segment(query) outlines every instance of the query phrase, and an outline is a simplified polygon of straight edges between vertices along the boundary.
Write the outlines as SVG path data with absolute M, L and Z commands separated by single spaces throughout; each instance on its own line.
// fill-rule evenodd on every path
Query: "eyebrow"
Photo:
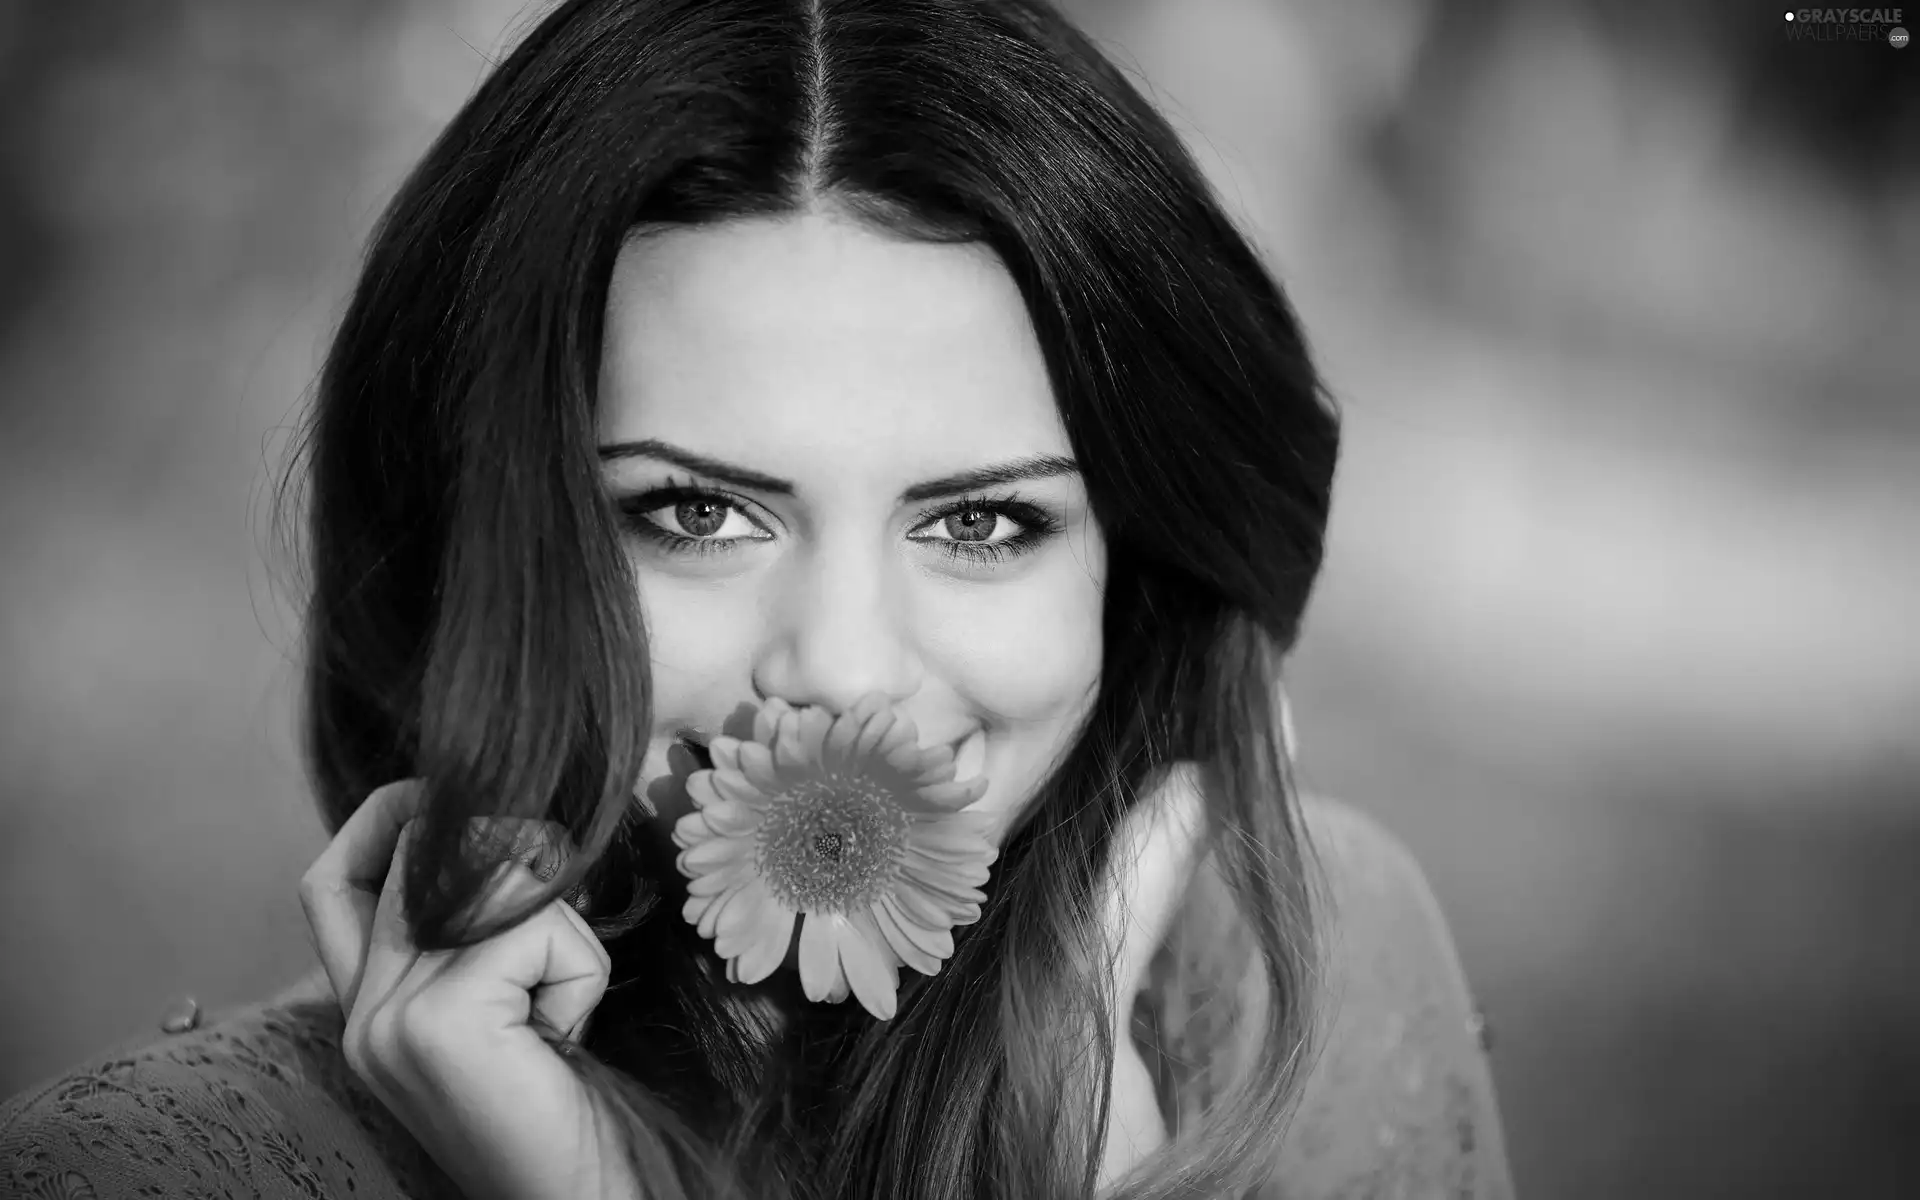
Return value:
M 795 493 L 794 483 L 767 474 L 693 452 L 655 439 L 614 443 L 599 447 L 600 461 L 608 463 L 634 458 L 647 458 L 676 465 L 688 471 L 733 486 L 787 497 Z M 1079 474 L 1078 464 L 1071 458 L 1057 455 L 1036 455 L 1009 460 L 932 479 L 907 487 L 899 496 L 900 503 L 913 503 L 1014 482 Z

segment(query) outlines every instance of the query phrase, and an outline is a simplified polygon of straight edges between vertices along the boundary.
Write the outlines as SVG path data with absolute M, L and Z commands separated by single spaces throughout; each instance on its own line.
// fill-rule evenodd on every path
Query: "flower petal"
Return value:
M 716 769 L 710 777 L 712 790 L 718 799 L 743 806 L 762 814 L 772 804 L 772 799 L 755 786 L 742 774 L 731 772 L 723 772 Z
M 914 831 L 924 828 L 937 828 L 953 830 L 962 830 L 992 843 L 998 827 L 998 816 L 990 811 L 973 810 L 933 814 L 909 812 L 910 823 Z
M 735 888 L 721 894 L 707 907 L 700 917 L 697 926 L 700 935 L 711 940 L 716 937 L 721 920 L 726 917 L 730 910 L 740 906 L 751 888 Z
M 814 706 L 798 711 L 796 722 L 797 735 L 811 765 L 817 767 L 822 765 L 821 750 L 835 723 L 835 717 L 822 707 Z
M 951 913 L 955 906 L 939 900 L 913 881 L 903 878 L 896 881 L 889 895 L 890 901 L 906 919 L 924 928 L 937 929 L 948 928 L 952 925 Z
M 904 880 L 896 884 L 891 897 L 902 914 L 913 919 L 922 927 L 933 930 L 942 930 L 975 923 L 981 915 L 981 900 L 960 900 L 927 890 L 912 882 Z
M 720 736 L 714 738 L 707 746 L 708 754 L 716 769 L 740 774 L 738 740 L 730 737 Z
M 773 744 L 780 719 L 791 711 L 791 706 L 781 697 L 769 697 L 756 712 L 752 734 L 752 741 L 769 747 Z
M 897 1012 L 898 973 L 884 951 L 886 943 L 870 914 L 857 909 L 848 915 L 836 931 L 839 948 L 840 964 L 853 991 L 867 1011 L 879 1020 L 890 1020 Z
M 699 813 L 709 829 L 719 835 L 731 837 L 749 837 L 759 828 L 763 815 L 763 809 L 749 804 L 722 798 L 707 787 L 708 797 L 705 801 L 695 799 L 700 806 Z
M 772 746 L 773 761 L 785 785 L 814 776 L 818 770 L 817 743 L 809 745 L 803 731 L 802 714 L 796 711 L 787 713 L 780 721 Z
M 701 770 L 691 773 L 685 780 L 684 787 L 688 797 L 693 803 L 696 809 L 704 810 L 707 806 L 718 802 L 721 798 L 714 789 L 713 777 L 715 772 L 707 770 Z
M 890 936 L 883 931 L 880 952 L 885 958 L 897 971 L 899 967 L 906 965 L 905 961 L 896 949 Z
M 798 964 L 804 993 L 810 1001 L 824 1002 L 843 978 L 836 943 L 836 927 L 842 920 L 837 914 L 818 911 L 807 913 L 801 925 Z
M 763 819 L 763 810 L 748 804 L 727 800 L 709 806 L 702 814 L 711 828 L 721 835 L 739 838 L 751 838 L 760 826 Z
M 719 892 L 695 895 L 690 894 L 687 900 L 683 903 L 682 916 L 690 924 L 697 925 L 708 910 L 714 904 L 725 894 L 726 888 Z
M 729 958 L 738 957 L 758 942 L 766 933 L 766 909 L 775 903 L 770 893 L 756 880 L 739 889 L 739 899 L 726 907 L 715 923 L 714 946 L 717 953 Z
M 734 862 L 752 853 L 752 842 L 742 838 L 723 836 L 716 836 L 699 842 L 683 851 L 678 857 L 678 864 L 683 873 L 701 872 Z
M 916 783 L 923 750 L 913 741 L 896 741 L 893 745 L 884 748 L 880 756 L 899 776 Z M 895 734 L 904 725 L 910 730 L 912 724 L 903 719 L 896 727 Z
M 856 759 L 865 760 L 881 755 L 880 747 L 886 744 L 899 719 L 891 708 L 886 708 L 873 715 L 864 725 L 855 743 L 853 754 Z
M 821 759 L 823 769 L 830 774 L 851 773 L 858 761 L 854 751 L 866 723 L 853 709 L 836 720 L 822 744 Z
M 740 765 L 744 776 L 753 786 L 769 797 L 776 797 L 785 790 L 785 786 L 776 767 L 772 752 L 767 746 L 757 742 L 742 742 L 739 747 Z
M 944 930 L 929 930 L 904 917 L 889 896 L 883 896 L 873 906 L 875 923 L 885 939 L 904 964 L 925 975 L 937 974 L 942 960 L 951 956 L 953 948 L 951 934 Z
M 888 758 L 905 749 L 917 749 L 919 734 L 916 723 L 910 718 L 896 712 L 892 726 L 874 750 L 875 757 Z
M 743 858 L 741 861 L 697 875 L 687 881 L 686 890 L 690 896 L 716 896 L 732 887 L 741 885 L 757 876 L 756 863 L 750 858 Z
M 955 923 L 954 914 L 968 907 L 982 905 L 985 900 L 984 893 L 954 878 L 944 866 L 921 860 L 917 863 L 906 862 L 909 856 L 903 856 L 902 873 L 896 884 L 896 894 L 904 894 L 915 888 L 939 911 L 944 914 L 945 920 L 924 922 L 935 928 Z M 920 910 L 908 910 L 918 917 Z
M 906 844 L 912 850 L 943 863 L 989 865 L 998 853 L 989 842 L 966 829 L 956 827 L 924 826 L 910 830 Z
M 976 861 L 949 862 L 919 854 L 910 844 L 899 856 L 898 861 L 904 874 L 931 890 L 946 892 L 966 902 L 978 903 L 985 899 L 979 890 L 992 875 L 989 864 Z
M 878 691 L 869 691 L 844 710 L 840 718 L 852 727 L 852 735 L 856 742 L 878 716 L 892 713 L 892 701 L 885 693 Z
M 755 926 L 746 937 L 750 944 L 736 959 L 736 982 L 753 984 L 761 982 L 773 973 L 783 962 L 792 939 L 795 912 L 775 898 L 769 897 L 768 901 L 760 906 Z
M 685 850 L 708 841 L 718 836 L 697 810 L 683 815 L 676 820 L 671 837 L 674 844 Z

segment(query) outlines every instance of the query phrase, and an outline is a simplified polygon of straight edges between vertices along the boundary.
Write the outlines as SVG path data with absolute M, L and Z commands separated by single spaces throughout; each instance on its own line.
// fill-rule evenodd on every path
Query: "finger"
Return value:
M 567 1031 L 570 1040 L 577 1044 L 583 1040 L 592 1013 L 604 995 L 611 974 L 612 959 L 603 942 L 594 933 L 584 917 L 569 903 L 557 901 L 551 906 L 573 929 L 577 937 L 590 948 L 598 962 L 599 989 L 585 1005 L 584 1011 L 569 1021 L 562 1021 L 569 998 L 565 996 L 550 1000 L 543 992 L 535 997 L 536 1009 L 543 1012 L 553 1011 L 551 1018 L 557 1028 Z
M 526 863 L 512 863 L 502 867 L 481 897 L 478 907 L 479 917 L 483 920 L 492 919 L 540 894 L 549 879 Z M 610 954 L 580 912 L 563 898 L 551 899 L 545 907 L 550 908 L 569 924 L 598 960 L 603 974 L 610 974 L 612 965 Z
M 407 923 L 403 897 L 408 864 L 422 827 L 414 820 L 406 824 L 397 835 L 390 862 L 369 925 L 365 955 L 348 1010 L 349 1017 L 364 1005 L 379 1005 L 394 993 L 420 956 Z
M 565 827 L 555 822 L 509 819 L 499 819 L 499 823 L 512 831 L 511 849 L 516 865 L 504 871 L 485 895 L 479 910 L 487 918 L 537 892 L 529 882 L 529 878 L 543 886 L 564 869 L 576 848 Z M 600 987 L 598 992 L 575 983 L 547 983 L 534 988 L 530 1009 L 577 1044 L 584 1037 L 586 1016 L 599 1001 L 612 968 L 611 956 L 571 901 L 562 896 L 548 904 L 571 928 L 581 943 L 587 946 L 599 963 Z
M 417 820 L 407 822 L 394 841 L 390 862 L 376 896 L 371 898 L 372 910 L 364 922 L 364 956 L 345 1008 L 350 1015 L 364 1000 L 380 1005 L 404 984 L 421 956 L 405 912 L 403 896 L 408 865 L 422 832 Z M 570 844 L 561 825 L 529 819 L 476 817 L 469 820 L 469 838 L 487 850 L 507 856 L 506 872 L 498 872 L 473 909 L 476 917 L 483 922 L 516 901 L 522 893 L 518 888 L 502 890 L 500 881 L 538 878 L 521 860 L 531 861 L 548 878 L 560 868 Z
M 497 862 L 515 861 L 531 870 L 542 883 L 550 882 L 568 868 L 578 848 L 566 827 L 561 823 L 546 819 L 475 817 L 469 821 L 469 840 Z M 578 911 L 586 898 L 585 883 L 576 881 L 560 898 Z
M 313 943 L 343 1012 L 349 1009 L 355 996 L 380 892 L 402 827 L 418 813 L 423 797 L 422 780 L 408 779 L 386 785 L 372 792 L 340 829 L 301 879 L 300 895 Z
M 575 847 L 565 827 L 559 823 L 543 819 L 511 817 L 476 817 L 468 820 L 469 837 L 485 852 L 495 856 L 501 861 L 516 861 L 524 865 L 544 882 L 558 874 L 572 858 Z
M 587 1019 L 604 994 L 611 966 L 610 957 L 579 915 L 561 901 L 552 901 L 516 926 L 478 944 L 454 953 L 435 985 L 464 996 L 460 1009 L 471 1011 L 487 1028 L 498 1029 L 529 1023 L 536 1017 L 577 1041 Z M 504 881 L 490 894 L 488 907 L 508 905 L 539 893 L 544 885 L 526 868 L 516 865 L 506 868 Z

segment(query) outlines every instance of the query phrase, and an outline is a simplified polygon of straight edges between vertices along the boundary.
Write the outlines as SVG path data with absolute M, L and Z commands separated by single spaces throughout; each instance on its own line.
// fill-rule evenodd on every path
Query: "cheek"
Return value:
M 1025 577 L 997 585 L 929 588 L 919 595 L 909 637 L 928 674 L 960 692 L 972 704 L 1030 735 L 1050 733 L 1049 727 L 1076 721 L 1085 709 L 1101 670 L 1104 558 L 1096 543 L 1093 554 L 1060 555 Z M 753 664 L 767 637 L 766 597 L 740 579 L 708 583 L 642 570 L 638 571 L 640 604 L 648 629 L 654 685 L 656 732 L 668 737 L 677 724 L 705 721 L 751 694 Z
M 1102 584 L 1097 574 L 1090 574 L 1079 562 L 1063 558 L 1035 576 L 998 587 L 971 589 L 945 597 L 928 625 L 929 666 L 948 678 L 972 703 L 1016 725 L 1071 721 L 1082 711 L 1099 676 L 1102 658 Z
M 714 712 L 728 710 L 750 692 L 752 654 L 762 626 L 755 594 L 748 588 L 711 585 L 654 574 L 641 570 L 639 592 L 650 647 L 656 729 L 670 734 L 678 724 L 706 722 Z

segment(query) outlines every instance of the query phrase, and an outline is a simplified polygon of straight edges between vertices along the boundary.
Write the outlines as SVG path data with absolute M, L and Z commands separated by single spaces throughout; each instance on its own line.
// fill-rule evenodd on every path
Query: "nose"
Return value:
M 906 597 L 883 566 L 864 554 L 814 554 L 812 561 L 791 563 L 789 580 L 770 597 L 769 635 L 753 666 L 753 685 L 761 698 L 778 697 L 795 706 L 819 705 L 836 712 L 845 710 L 866 694 L 877 691 L 898 703 L 919 689 L 925 669 L 910 636 Z

